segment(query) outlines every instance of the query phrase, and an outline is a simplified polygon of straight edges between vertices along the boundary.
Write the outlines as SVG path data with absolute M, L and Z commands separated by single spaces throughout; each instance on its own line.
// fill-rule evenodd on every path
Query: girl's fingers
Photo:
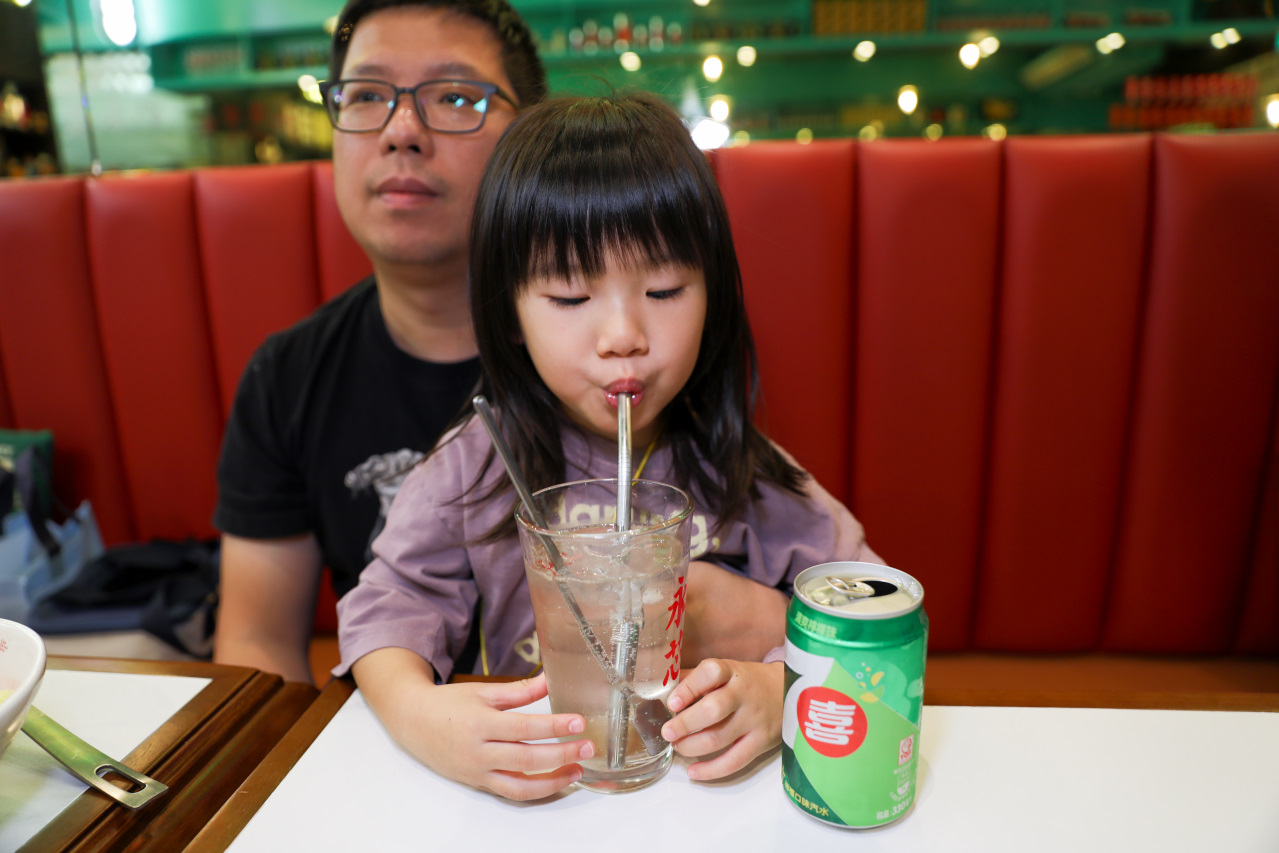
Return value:
M 756 738 L 749 734 L 737 740 L 729 749 L 710 760 L 691 764 L 687 769 L 688 778 L 697 781 L 707 781 L 725 777 L 742 769 L 764 751 Z
M 535 800 L 550 796 L 567 787 L 581 778 L 581 768 L 575 765 L 567 765 L 551 772 L 532 776 L 506 771 L 493 771 L 487 775 L 480 785 L 496 794 L 512 800 L 522 801 Z
M 727 747 L 743 736 L 749 734 L 749 729 L 743 729 L 732 720 L 728 718 L 680 739 L 673 744 L 676 752 L 685 757 L 695 757 L 707 755 Z
M 479 685 L 479 694 L 492 707 L 498 710 L 505 710 L 522 707 L 547 696 L 545 673 L 541 673 L 534 677 L 523 679 L 517 682 L 484 684 Z
M 585 729 L 585 719 L 579 714 L 527 714 L 516 712 L 504 712 L 486 721 L 480 734 L 485 741 L 514 743 L 575 736 L 583 733 Z
M 484 765 L 495 770 L 528 775 L 548 773 L 590 758 L 594 756 L 594 746 L 590 740 L 575 740 L 571 742 L 536 744 L 492 742 L 484 747 Z
M 680 682 L 670 695 L 666 703 L 672 712 L 678 713 L 694 703 L 701 697 L 725 684 L 731 677 L 732 671 L 724 662 L 717 659 L 703 660 L 692 672 L 686 672 Z
M 736 711 L 740 704 L 739 698 L 727 690 L 717 689 L 703 696 L 689 708 L 679 713 L 664 725 L 661 731 L 662 735 L 668 742 L 680 744 L 684 739 L 724 722 Z
M 483 736 L 489 741 L 528 741 L 577 735 L 585 730 L 585 719 L 579 714 L 545 714 L 501 713 L 484 726 Z M 481 697 L 493 709 L 504 712 L 510 709 L 521 708 L 546 696 L 545 674 L 540 674 L 533 678 L 507 684 L 482 685 Z

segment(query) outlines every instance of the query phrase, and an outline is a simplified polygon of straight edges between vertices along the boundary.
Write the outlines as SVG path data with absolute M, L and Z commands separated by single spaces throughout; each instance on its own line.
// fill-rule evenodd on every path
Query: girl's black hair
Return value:
M 636 93 L 549 101 L 521 113 L 498 143 L 479 186 L 470 243 L 470 302 L 482 365 L 481 390 L 501 413 L 501 428 L 532 491 L 565 481 L 566 470 L 561 431 L 569 421 L 536 370 L 521 340 L 516 300 L 533 277 L 592 277 L 604 272 L 609 257 L 632 259 L 641 264 L 685 266 L 703 271 L 707 290 L 707 309 L 698 358 L 688 383 L 663 414 L 661 440 L 671 448 L 678 485 L 691 490 L 723 522 L 733 518 L 757 492 L 760 478 L 800 493 L 807 474 L 786 460 L 752 423 L 759 376 L 726 209 L 706 156 L 696 147 L 678 114 L 654 94 Z M 512 518 L 484 536 L 489 541 L 515 532 Z

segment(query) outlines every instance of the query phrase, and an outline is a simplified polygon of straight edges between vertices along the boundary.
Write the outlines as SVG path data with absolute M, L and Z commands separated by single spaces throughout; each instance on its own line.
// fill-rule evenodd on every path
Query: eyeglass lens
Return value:
M 489 105 L 490 93 L 482 86 L 462 81 L 435 81 L 417 86 L 414 92 L 418 115 L 430 129 L 446 132 L 465 132 L 477 130 L 482 124 Z M 388 123 L 397 101 L 395 87 L 385 82 L 356 80 L 340 82 L 329 91 L 330 111 L 337 129 L 355 131 L 380 129 Z

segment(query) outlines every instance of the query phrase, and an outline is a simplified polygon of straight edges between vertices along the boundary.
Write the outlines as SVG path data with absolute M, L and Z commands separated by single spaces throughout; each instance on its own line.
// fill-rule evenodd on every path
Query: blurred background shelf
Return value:
M 1275 74 L 1276 0 L 711 0 L 703 7 L 690 0 L 513 0 L 538 39 L 553 92 L 598 93 L 624 87 L 659 91 L 694 122 L 720 100 L 733 140 L 835 136 L 968 135 L 982 133 L 1085 133 L 1153 126 L 1202 130 L 1264 124 L 1264 112 Z M 85 56 L 90 102 L 100 106 L 103 165 L 166 166 L 326 156 L 332 138 L 312 83 L 326 78 L 331 27 L 341 0 L 221 0 L 214 4 L 173 0 L 134 0 L 132 21 L 105 22 L 100 0 L 71 0 L 75 29 Z M 36 0 L 24 9 L 0 2 L 34 20 L 60 156 L 70 170 L 87 162 L 66 0 Z M 1250 112 L 1196 113 L 1191 121 L 1176 123 L 1179 113 L 1128 115 L 1125 85 L 1130 78 L 1190 77 L 1242 73 L 1256 80 Z M 960 61 L 960 47 L 992 36 L 999 46 L 969 69 Z M 919 106 L 908 115 L 896 105 L 900 89 L 913 85 Z M 723 65 L 718 78 L 703 74 L 703 62 L 714 55 Z M 1112 34 L 1120 35 L 1120 47 L 1106 49 Z M 873 56 L 854 58 L 873 42 Z

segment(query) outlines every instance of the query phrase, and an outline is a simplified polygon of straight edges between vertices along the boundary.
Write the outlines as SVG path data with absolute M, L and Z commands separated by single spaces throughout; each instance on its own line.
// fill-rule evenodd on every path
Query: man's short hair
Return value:
M 524 21 L 506 0 L 348 0 L 339 16 L 333 37 L 329 75 L 333 81 L 340 77 L 355 28 L 362 19 L 375 12 L 398 7 L 418 7 L 451 11 L 486 24 L 500 42 L 504 70 L 514 88 L 514 94 L 522 108 L 537 103 L 545 98 L 547 91 L 546 76 L 531 33 Z

